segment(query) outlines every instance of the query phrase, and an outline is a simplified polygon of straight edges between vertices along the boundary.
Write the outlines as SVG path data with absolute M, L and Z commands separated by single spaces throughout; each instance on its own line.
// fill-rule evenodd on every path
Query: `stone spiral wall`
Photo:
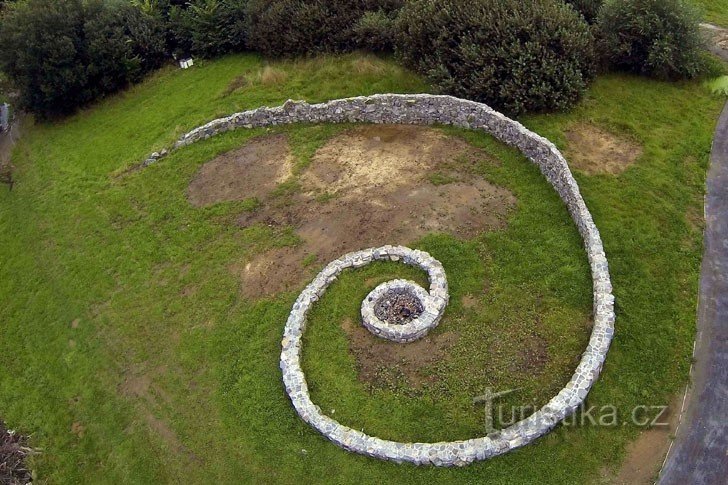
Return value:
M 384 254 L 360 252 L 347 255 L 329 264 L 298 297 L 285 327 L 280 364 L 287 393 L 300 417 L 338 445 L 348 450 L 382 459 L 440 466 L 459 466 L 498 455 L 527 444 L 545 434 L 579 407 L 599 375 L 612 339 L 614 327 L 614 302 L 607 261 L 599 234 L 565 159 L 552 143 L 485 105 L 448 96 L 385 94 L 336 100 L 319 104 L 289 101 L 280 107 L 255 109 L 215 120 L 184 135 L 174 144 L 176 149 L 229 130 L 295 123 L 339 123 L 346 122 L 412 124 L 422 125 L 435 124 L 449 125 L 486 132 L 503 142 L 517 148 L 538 167 L 565 203 L 583 239 L 593 278 L 594 325 L 589 343 L 569 383 L 542 408 L 529 417 L 507 428 L 480 438 L 451 442 L 429 443 L 405 443 L 383 440 L 346 427 L 327 416 L 311 401 L 304 374 L 300 366 L 301 338 L 305 328 L 307 310 L 345 267 L 360 267 L 366 258 L 384 258 Z M 143 163 L 152 164 L 167 153 L 154 154 Z

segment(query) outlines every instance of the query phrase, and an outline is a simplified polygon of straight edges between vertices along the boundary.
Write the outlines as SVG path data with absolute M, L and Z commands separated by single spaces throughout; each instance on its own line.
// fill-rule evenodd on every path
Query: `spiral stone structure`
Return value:
M 311 400 L 301 362 L 302 336 L 306 327 L 306 314 L 340 273 L 348 268 L 357 268 L 378 260 L 393 260 L 414 263 L 401 255 L 408 249 L 388 246 L 348 254 L 330 263 L 301 293 L 294 304 L 285 327 L 280 362 L 285 389 L 300 417 L 338 446 L 350 451 L 381 459 L 425 465 L 460 466 L 502 454 L 527 444 L 544 435 L 581 405 L 601 372 L 614 332 L 614 300 L 607 262 L 600 236 L 564 157 L 552 143 L 484 104 L 452 97 L 422 94 L 412 95 L 385 94 L 336 100 L 318 104 L 290 101 L 277 108 L 258 108 L 215 120 L 182 136 L 175 144 L 176 149 L 229 130 L 297 123 L 378 123 L 426 125 L 441 124 L 482 131 L 519 150 L 536 165 L 564 202 L 582 237 L 592 273 L 594 323 L 589 342 L 571 379 L 565 387 L 543 407 L 527 418 L 499 431 L 480 437 L 461 441 L 430 443 L 406 443 L 381 439 L 347 427 L 327 416 Z M 448 291 L 438 293 L 430 277 L 431 291 L 424 299 L 433 298 L 429 305 L 446 305 Z M 367 314 L 363 318 L 364 324 L 375 332 L 384 328 Z M 151 155 L 142 165 L 154 163 L 168 153 L 164 150 Z M 417 333 L 387 336 L 406 343 Z M 415 251 L 411 253 L 426 260 L 430 255 Z M 439 321 L 439 317 L 429 322 L 425 332 Z

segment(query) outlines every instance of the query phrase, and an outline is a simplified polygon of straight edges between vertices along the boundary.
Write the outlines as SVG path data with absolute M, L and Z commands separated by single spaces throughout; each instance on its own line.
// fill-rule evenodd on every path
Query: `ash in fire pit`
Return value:
M 374 313 L 380 320 L 389 324 L 403 325 L 415 319 L 425 310 L 422 302 L 419 298 L 406 288 L 395 288 L 387 291 L 377 300 L 374 306 Z

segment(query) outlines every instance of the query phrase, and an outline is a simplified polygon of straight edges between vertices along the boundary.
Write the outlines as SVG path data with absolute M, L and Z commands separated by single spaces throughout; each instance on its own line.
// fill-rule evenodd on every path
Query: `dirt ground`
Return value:
M 241 228 L 260 223 L 276 228 L 292 227 L 303 242 L 294 248 L 275 249 L 249 260 L 233 264 L 230 269 L 241 277 L 241 292 L 246 298 L 255 299 L 299 286 L 311 275 L 311 267 L 304 266 L 303 260 L 324 264 L 350 251 L 386 244 L 410 244 L 430 232 L 446 232 L 467 239 L 486 231 L 504 227 L 509 210 L 515 206 L 515 198 L 508 190 L 491 184 L 473 172 L 473 166 L 484 161 L 497 162 L 464 141 L 431 128 L 411 126 L 376 125 L 355 128 L 333 138 L 316 152 L 310 165 L 299 178 L 300 190 L 285 200 L 264 197 L 273 187 L 272 183 L 257 189 L 262 202 L 258 209 L 239 218 Z M 285 173 L 290 164 L 287 150 L 279 147 L 284 138 L 277 136 L 257 140 L 253 149 L 245 147 L 211 162 L 212 167 L 225 165 L 225 176 L 213 178 L 222 181 L 232 177 L 244 181 L 237 183 L 202 183 L 204 173 L 212 173 L 213 168 L 203 167 L 190 188 L 190 200 L 211 202 L 218 200 L 244 198 L 253 192 L 253 180 L 276 180 L 275 174 Z M 237 163 L 235 157 L 245 155 L 245 162 Z
M 672 399 L 664 413 L 659 419 L 659 423 L 667 423 L 667 425 L 657 426 L 642 431 L 638 438 L 628 446 L 626 456 L 620 468 L 615 471 L 603 470 L 601 483 L 612 485 L 651 485 L 655 482 L 677 428 L 682 402 L 682 392 Z
M 285 134 L 255 138 L 241 148 L 227 153 L 203 165 L 189 186 L 187 194 L 191 204 L 197 207 L 212 205 L 221 202 L 265 197 L 279 184 L 287 180 L 291 175 L 293 160 Z
M 383 388 L 388 386 L 393 375 L 398 374 L 404 376 L 406 386 L 411 389 L 418 389 L 435 378 L 427 373 L 428 367 L 441 361 L 459 338 L 459 334 L 453 331 L 435 335 L 429 335 L 417 341 L 404 345 L 393 342 L 387 341 L 374 335 L 364 327 L 347 319 L 342 322 L 342 326 L 348 337 L 350 351 L 355 358 L 359 380 L 377 388 Z
M 566 133 L 568 145 L 565 151 L 565 156 L 570 166 L 589 175 L 606 174 L 611 174 L 615 175 L 623 172 L 637 160 L 642 155 L 642 147 L 634 141 L 625 136 L 615 134 L 597 126 L 587 123 L 574 125 Z

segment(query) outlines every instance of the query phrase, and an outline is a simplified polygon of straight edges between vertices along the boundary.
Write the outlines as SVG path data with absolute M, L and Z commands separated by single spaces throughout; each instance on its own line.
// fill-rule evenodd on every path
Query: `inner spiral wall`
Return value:
M 361 253 L 353 253 L 330 263 L 298 297 L 289 316 L 284 333 L 280 363 L 285 387 L 293 405 L 301 418 L 336 444 L 350 451 L 381 459 L 439 466 L 460 466 L 502 454 L 531 442 L 549 431 L 582 404 L 600 372 L 613 336 L 614 326 L 614 300 L 607 262 L 600 236 L 564 157 L 551 142 L 483 104 L 451 97 L 422 94 L 412 95 L 384 94 L 336 100 L 318 104 L 290 101 L 279 107 L 250 110 L 212 121 L 185 134 L 174 144 L 176 149 L 230 130 L 297 123 L 375 123 L 424 125 L 441 124 L 486 132 L 501 141 L 517 148 L 536 165 L 564 202 L 583 239 L 592 274 L 593 292 L 594 324 L 588 345 L 569 383 L 539 411 L 507 428 L 483 437 L 460 441 L 432 443 L 406 443 L 383 440 L 344 426 L 327 416 L 311 401 L 304 373 L 300 365 L 301 338 L 306 326 L 306 314 L 327 287 L 343 269 L 360 267 L 368 263 Z M 164 150 L 147 158 L 142 165 L 154 163 L 168 153 Z M 384 254 L 375 254 L 377 250 L 369 250 L 373 259 L 385 258 Z

